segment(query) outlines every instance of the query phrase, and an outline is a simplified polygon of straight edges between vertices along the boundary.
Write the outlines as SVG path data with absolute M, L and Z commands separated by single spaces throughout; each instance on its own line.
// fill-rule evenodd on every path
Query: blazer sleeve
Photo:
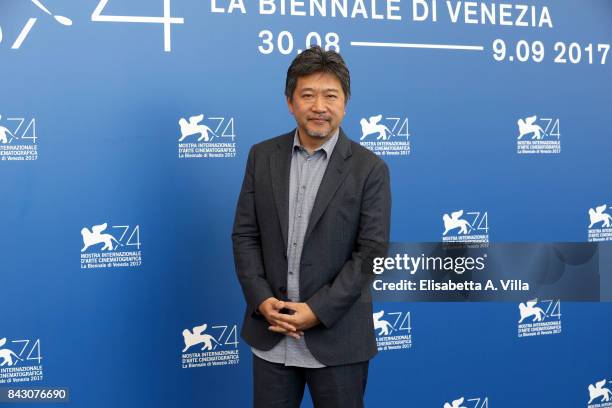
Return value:
M 333 282 L 322 287 L 306 302 L 324 326 L 329 328 L 348 311 L 364 290 L 369 290 L 369 285 L 373 276 L 372 267 L 372 261 L 374 257 L 385 257 L 387 252 L 390 230 L 390 219 L 391 199 L 389 175 L 388 167 L 384 161 L 379 160 L 366 179 L 361 206 L 360 218 L 355 248 L 349 260 L 345 263 Z
M 255 203 L 255 145 L 249 152 L 244 178 L 236 209 L 232 235 L 234 260 L 236 272 L 248 306 L 256 316 L 258 306 L 266 299 L 274 295 L 266 279 L 262 256 L 261 240 L 259 226 L 256 214 Z

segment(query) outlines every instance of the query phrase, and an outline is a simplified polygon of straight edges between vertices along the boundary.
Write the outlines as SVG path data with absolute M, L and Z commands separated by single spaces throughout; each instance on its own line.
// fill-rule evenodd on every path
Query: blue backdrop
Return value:
M 287 1 L 281 14 L 281 1 L 196 0 L 53 0 L 31 1 L 3 0 L 0 6 L 0 171 L 2 182 L 1 253 L 0 387 L 67 388 L 73 407 L 245 407 L 251 404 L 251 355 L 248 347 L 238 336 L 245 301 L 234 273 L 230 233 L 249 146 L 295 128 L 283 96 L 286 69 L 298 52 L 312 42 L 341 52 L 351 70 L 352 92 L 342 129 L 354 140 L 377 152 L 389 165 L 393 185 L 392 240 L 398 242 L 437 242 L 453 237 L 488 242 L 612 241 L 611 141 L 612 71 L 608 52 L 612 38 L 612 3 L 606 0 L 516 3 L 393 0 Z M 519 303 L 391 303 L 374 305 L 389 331 L 377 330 L 381 352 L 371 363 L 366 402 L 371 407 L 603 407 L 612 377 L 610 303 L 565 303 L 555 299 L 537 299 L 545 317 L 523 317 Z M 470 232 L 445 234 L 444 216 L 462 210 Z

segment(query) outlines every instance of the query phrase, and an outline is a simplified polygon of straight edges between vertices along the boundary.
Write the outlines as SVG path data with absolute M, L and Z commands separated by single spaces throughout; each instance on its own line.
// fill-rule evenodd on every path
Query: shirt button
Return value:
M 297 243 L 293 242 L 295 243 L 292 244 L 294 248 L 296 247 Z
M 289 274 L 292 275 L 294 274 L 293 271 L 289 271 Z
M 301 218 L 301 214 L 302 213 L 298 214 L 298 218 Z
M 302 189 L 305 189 L 307 187 L 304 185 L 303 184 Z

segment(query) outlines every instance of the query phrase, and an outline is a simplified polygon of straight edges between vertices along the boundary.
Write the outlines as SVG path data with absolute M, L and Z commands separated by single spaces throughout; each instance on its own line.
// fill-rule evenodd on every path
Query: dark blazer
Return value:
M 314 203 L 305 237 L 300 266 L 300 302 L 306 302 L 321 322 L 304 333 L 307 346 L 316 359 L 328 366 L 345 364 L 368 360 L 376 354 L 377 349 L 373 324 L 370 284 L 372 277 L 371 258 L 386 255 L 389 237 L 391 197 L 388 168 L 384 162 L 369 150 L 350 140 L 340 128 L 339 137 L 323 177 Z M 285 336 L 268 330 L 269 323 L 256 311 L 261 302 L 270 297 L 287 300 L 287 243 L 290 163 L 295 130 L 288 133 L 255 145 L 250 149 L 243 183 L 237 206 L 232 237 L 236 271 L 247 303 L 241 335 L 248 344 L 258 349 L 269 350 Z

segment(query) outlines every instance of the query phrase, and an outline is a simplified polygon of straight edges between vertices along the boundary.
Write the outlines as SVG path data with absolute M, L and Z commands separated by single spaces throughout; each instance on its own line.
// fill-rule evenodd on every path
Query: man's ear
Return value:
M 290 98 L 288 97 L 286 97 L 286 99 L 287 105 L 289 110 L 292 115 L 294 114 L 293 105 L 293 104 Z

